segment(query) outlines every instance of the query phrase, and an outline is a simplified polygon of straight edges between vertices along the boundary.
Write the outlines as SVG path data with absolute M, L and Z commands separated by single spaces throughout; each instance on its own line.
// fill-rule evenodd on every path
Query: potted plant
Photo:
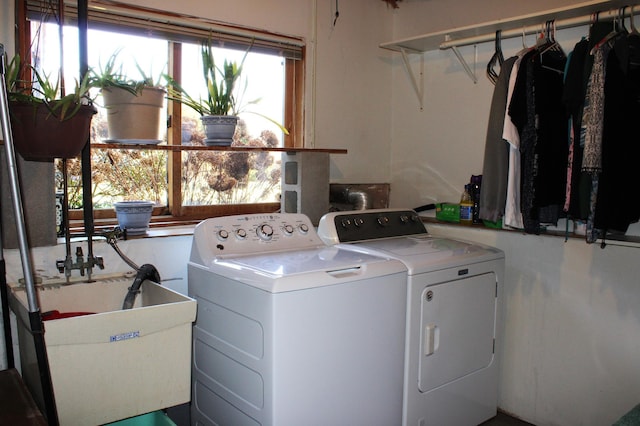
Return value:
M 105 66 L 98 71 L 91 70 L 91 86 L 100 88 L 107 115 L 107 120 L 109 140 L 121 143 L 161 143 L 161 136 L 162 112 L 166 90 L 143 71 L 137 63 L 136 67 L 142 76 L 139 80 L 130 79 L 122 70 L 122 65 L 116 66 L 117 51 L 110 57 Z
M 15 148 L 25 159 L 38 160 L 50 160 L 56 158 L 71 158 L 77 156 L 89 140 L 91 120 L 96 111 L 89 94 L 90 82 L 87 74 L 80 82 L 76 81 L 73 92 L 61 96 L 61 77 L 54 80 L 43 74 L 31 65 L 27 67 L 33 77 L 30 81 L 20 80 L 22 65 L 19 55 L 15 55 L 8 65 L 5 77 L 11 124 Z
M 250 48 L 245 53 L 240 63 L 233 61 L 225 60 L 221 68 L 216 64 L 211 43 L 207 41 L 201 45 L 202 70 L 207 89 L 206 98 L 200 97 L 196 99 L 188 94 L 184 88 L 170 76 L 166 75 L 168 94 L 168 99 L 180 102 L 196 111 L 201 117 L 206 137 L 204 144 L 210 146 L 229 146 L 232 142 L 238 120 L 238 115 L 241 111 L 239 100 L 246 89 L 246 81 L 239 94 L 237 84 L 240 80 L 245 60 Z M 287 135 L 288 131 L 281 125 L 275 121 L 258 113 L 247 111 L 261 116 L 277 125 Z M 257 103 L 258 99 L 247 103 L 250 104 Z

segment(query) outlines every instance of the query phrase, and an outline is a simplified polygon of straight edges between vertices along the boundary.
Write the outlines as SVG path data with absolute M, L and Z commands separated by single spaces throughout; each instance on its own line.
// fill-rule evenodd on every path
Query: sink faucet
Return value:
M 68 282 L 71 276 L 72 270 L 77 269 L 79 270 L 81 276 L 85 276 L 85 270 L 87 273 L 89 283 L 90 282 L 93 268 L 97 266 L 101 269 L 104 269 L 104 262 L 102 257 L 98 256 L 88 257 L 85 263 L 82 247 L 78 246 L 76 249 L 76 260 L 74 262 L 71 256 L 67 255 L 65 261 L 59 260 L 56 262 L 56 266 L 60 274 L 64 272 L 67 282 Z
M 81 246 L 77 246 L 76 251 L 76 263 L 72 264 L 72 268 L 76 268 L 80 270 L 80 275 L 84 277 L 85 271 L 85 265 L 84 260 L 83 251 Z

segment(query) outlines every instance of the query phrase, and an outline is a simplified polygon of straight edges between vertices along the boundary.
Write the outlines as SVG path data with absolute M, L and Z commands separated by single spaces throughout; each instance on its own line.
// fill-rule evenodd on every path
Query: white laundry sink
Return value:
M 41 314 L 54 309 L 62 313 L 89 312 L 94 314 L 44 321 L 45 340 L 59 420 L 61 425 L 76 425 L 103 424 L 188 402 L 190 398 L 190 374 L 192 323 L 196 314 L 196 301 L 150 281 L 144 281 L 133 309 L 121 311 L 122 303 L 134 279 L 120 275 L 103 278 L 91 283 L 48 283 L 36 286 Z M 10 284 L 10 304 L 17 317 L 22 375 L 37 403 L 44 409 L 43 398 L 33 340 L 30 331 L 28 305 L 25 287 Z

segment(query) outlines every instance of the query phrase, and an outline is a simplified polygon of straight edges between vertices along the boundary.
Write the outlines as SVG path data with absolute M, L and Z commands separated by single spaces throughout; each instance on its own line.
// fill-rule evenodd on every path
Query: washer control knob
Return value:
M 400 218 L 399 216 L 401 222 L 404 223 L 405 223 L 409 222 L 409 218 L 408 216 L 403 214 L 404 215 L 400 215 Z
M 294 227 L 293 226 L 288 224 L 283 227 L 283 232 L 287 235 L 292 235 L 294 231 Z
M 342 228 L 348 228 L 351 224 L 351 220 L 348 218 L 345 218 L 341 219 L 341 224 Z
M 217 232 L 217 236 L 219 240 L 224 241 L 225 241 L 228 237 L 229 236 L 227 231 L 223 229 L 222 229 Z
M 357 216 L 354 220 L 354 223 L 356 227 L 359 227 L 363 225 L 364 224 L 364 220 L 362 218 L 358 217 Z
M 300 224 L 298 230 L 299 228 L 300 233 L 305 234 L 307 234 L 309 230 L 309 227 L 305 224 Z
M 271 240 L 271 239 L 273 235 L 273 229 L 270 225 L 266 224 L 261 224 L 257 229 L 257 234 L 259 238 L 266 241 Z
M 386 216 L 380 216 L 379 218 L 378 216 L 377 222 L 378 222 L 380 226 L 384 227 L 388 226 L 389 222 L 389 218 Z
M 237 230 L 236 231 L 236 238 L 241 240 L 246 238 L 247 237 L 247 233 L 245 229 L 241 228 Z

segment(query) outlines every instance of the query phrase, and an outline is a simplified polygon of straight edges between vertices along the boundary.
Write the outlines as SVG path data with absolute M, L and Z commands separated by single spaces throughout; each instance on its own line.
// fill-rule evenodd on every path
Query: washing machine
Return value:
M 390 425 L 399 424 L 402 415 L 403 369 L 404 360 L 407 272 L 402 262 L 389 260 L 373 255 L 323 244 L 308 217 L 301 213 L 228 216 L 207 219 L 195 227 L 188 269 L 188 294 L 197 300 L 198 309 L 193 334 L 193 354 L 191 422 L 195 425 L 279 425 L 283 426 Z
M 501 290 L 504 271 L 504 253 L 496 248 L 467 242 L 430 236 L 419 216 L 412 210 L 383 209 L 329 213 L 321 218 L 317 232 L 324 242 L 335 247 L 349 248 L 360 253 L 372 254 L 402 261 L 408 269 L 405 366 L 404 371 L 402 424 L 409 426 L 477 425 L 497 414 L 498 356 L 495 343 L 499 339 Z

